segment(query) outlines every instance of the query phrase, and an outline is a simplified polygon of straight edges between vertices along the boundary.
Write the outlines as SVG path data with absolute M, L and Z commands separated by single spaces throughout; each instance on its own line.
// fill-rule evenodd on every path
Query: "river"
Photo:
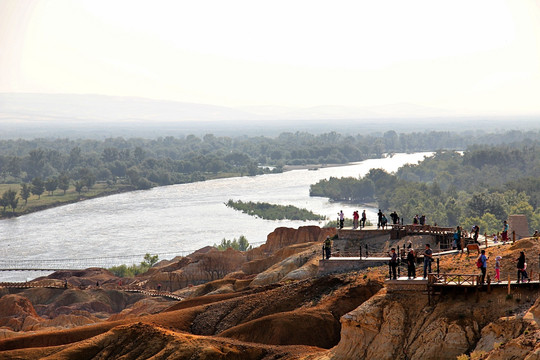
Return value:
M 364 176 L 371 168 L 381 168 L 392 173 L 406 163 L 416 163 L 433 153 L 415 153 L 411 154 L 400 154 L 380 159 L 373 159 L 338 167 L 322 168 L 316 171 L 295 170 L 282 173 L 247 177 L 220 179 L 194 183 L 174 185 L 108 196 L 50 209 L 16 218 L 0 221 L 0 262 L 19 262 L 24 259 L 26 265 L 56 260 L 52 266 L 65 268 L 139 263 L 145 253 L 158 254 L 160 259 L 169 259 L 215 243 L 220 243 L 223 238 L 232 239 L 244 234 L 250 243 L 260 244 L 265 241 L 268 234 L 278 227 L 294 227 L 323 224 L 316 221 L 269 221 L 247 215 L 225 206 L 227 200 L 258 201 L 284 205 L 293 205 L 335 219 L 339 210 L 343 210 L 347 217 L 352 218 L 352 211 L 365 209 L 369 220 L 376 222 L 377 209 L 332 202 L 325 198 L 309 196 L 309 186 L 322 179 L 347 176 Z M 45 274 L 41 272 L 0 272 L 0 281 L 22 281 Z

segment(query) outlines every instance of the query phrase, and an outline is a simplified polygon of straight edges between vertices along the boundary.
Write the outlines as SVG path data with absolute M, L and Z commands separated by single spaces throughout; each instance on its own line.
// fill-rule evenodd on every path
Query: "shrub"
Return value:
M 129 266 L 124 264 L 118 266 L 114 266 L 108 269 L 110 271 L 117 277 L 133 277 L 140 274 L 147 272 L 158 260 L 158 255 L 153 255 L 146 253 L 143 261 L 139 265 L 133 264 Z

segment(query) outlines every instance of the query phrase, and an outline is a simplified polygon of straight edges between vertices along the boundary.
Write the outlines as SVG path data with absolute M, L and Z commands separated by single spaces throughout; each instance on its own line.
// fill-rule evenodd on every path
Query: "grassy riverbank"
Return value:
M 0 207 L 0 219 L 22 215 L 47 209 L 93 198 L 101 197 L 134 190 L 133 186 L 122 184 L 110 185 L 99 183 L 94 185 L 91 189 L 80 194 L 76 191 L 73 185 L 65 193 L 61 190 L 57 190 L 51 195 L 44 193 L 40 197 L 31 194 L 25 206 L 25 201 L 20 198 L 20 190 L 21 186 L 18 184 L 0 184 L 0 195 L 10 189 L 17 192 L 19 199 L 18 206 L 13 213 L 11 208 L 7 207 L 4 213 Z
M 125 183 L 109 184 L 98 182 L 91 189 L 83 191 L 79 194 L 76 190 L 74 185 L 71 185 L 64 195 L 63 190 L 57 190 L 51 195 L 46 191 L 39 197 L 36 195 L 31 194 L 26 204 L 20 194 L 21 184 L 0 184 L 0 196 L 6 191 L 10 189 L 16 192 L 18 199 L 18 205 L 14 213 L 8 205 L 5 211 L 0 206 L 0 219 L 10 218 L 55 207 L 69 204 L 94 198 L 112 195 L 137 190 L 134 186 Z M 200 181 L 245 176 L 241 173 L 229 172 L 215 173 L 203 173 Z

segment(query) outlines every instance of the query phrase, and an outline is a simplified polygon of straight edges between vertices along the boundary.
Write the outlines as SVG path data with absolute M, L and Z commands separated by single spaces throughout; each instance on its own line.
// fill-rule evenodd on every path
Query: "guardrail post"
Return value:
M 441 259 L 437 258 L 436 261 L 437 259 L 436 263 L 437 261 L 437 275 L 441 274 L 440 273 L 439 260 Z
M 487 232 L 484 233 L 485 241 L 485 246 L 487 250 L 488 245 Z
M 369 257 L 368 250 L 368 244 L 365 244 L 365 249 L 366 257 Z
M 399 245 L 398 247 L 398 252 L 399 256 L 398 257 L 397 272 L 398 280 L 401 276 L 400 274 L 401 260 L 401 254 L 399 252 Z
M 515 236 L 516 238 L 515 234 L 515 231 L 512 231 L 512 244 L 516 243 L 515 242 Z
M 510 275 L 508 275 L 508 283 L 507 294 L 510 295 L 511 291 L 511 284 Z

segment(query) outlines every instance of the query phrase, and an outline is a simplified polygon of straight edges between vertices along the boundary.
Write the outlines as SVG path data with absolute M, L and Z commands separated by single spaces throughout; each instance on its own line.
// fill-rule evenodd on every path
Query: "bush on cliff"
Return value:
M 147 272 L 158 260 L 158 255 L 153 255 L 146 253 L 143 261 L 139 265 L 133 264 L 129 266 L 124 264 L 118 266 L 114 266 L 108 269 L 110 271 L 116 276 L 121 277 L 133 277 L 139 274 Z

